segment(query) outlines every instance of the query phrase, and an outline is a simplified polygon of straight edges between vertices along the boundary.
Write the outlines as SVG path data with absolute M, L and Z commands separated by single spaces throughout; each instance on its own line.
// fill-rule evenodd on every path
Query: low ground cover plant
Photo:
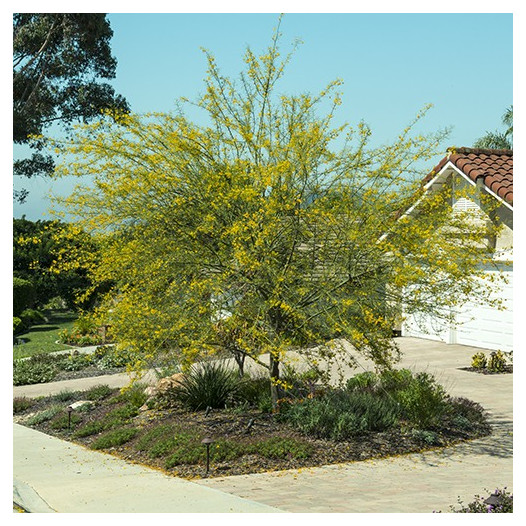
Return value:
M 136 384 L 121 391 L 100 385 L 83 392 L 63 393 L 30 403 L 22 399 L 13 403 L 18 421 L 42 431 L 81 443 L 87 447 L 110 452 L 185 477 L 203 476 L 207 450 L 201 441 L 206 437 L 213 439 L 209 451 L 213 475 L 237 474 L 320 465 L 418 451 L 484 435 L 490 432 L 483 408 L 471 400 L 450 397 L 431 375 L 404 370 L 357 374 L 344 387 L 313 390 L 310 380 L 283 393 L 279 412 L 272 412 L 264 406 L 269 396 L 268 378 L 230 375 L 222 364 L 214 364 L 198 371 L 194 368 L 181 378 L 181 386 L 188 382 L 192 389 L 174 389 L 160 398 L 146 393 L 144 385 Z M 78 399 L 92 402 L 74 411 L 74 417 L 68 420 L 67 406 Z M 238 387 L 230 389 L 233 377 Z
M 61 373 L 71 373 L 89 370 L 93 372 L 124 368 L 129 363 L 134 359 L 129 352 L 119 350 L 112 346 L 100 346 L 92 354 L 84 354 L 76 351 L 66 354 L 51 354 L 47 353 L 37 354 L 25 359 L 13 360 L 13 385 L 25 385 L 55 381 Z

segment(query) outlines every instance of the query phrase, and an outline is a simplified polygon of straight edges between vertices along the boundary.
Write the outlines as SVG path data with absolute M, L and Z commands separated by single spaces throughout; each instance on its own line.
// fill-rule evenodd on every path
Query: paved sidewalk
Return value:
M 458 369 L 469 365 L 471 356 L 481 349 L 401 337 L 399 344 L 405 356 L 399 366 L 433 373 L 452 395 L 465 396 L 482 404 L 489 412 L 494 431 L 491 436 L 447 449 L 383 459 L 299 470 L 199 480 L 194 482 L 184 481 L 141 466 L 129 464 L 120 459 L 75 445 L 14 424 L 14 500 L 20 504 L 29 503 L 31 511 L 88 512 L 288 512 L 414 512 L 449 511 L 449 506 L 456 504 L 459 495 L 465 503 L 471 501 L 474 495 L 497 487 L 513 489 L 513 447 L 512 374 L 482 375 Z M 85 389 L 86 382 L 104 383 L 116 386 L 127 385 L 128 375 L 109 377 L 60 382 L 60 386 L 45 384 L 14 389 L 16 396 L 39 396 L 28 392 L 29 388 L 48 390 L 47 395 L 65 389 Z M 366 369 L 372 365 L 361 361 Z
M 271 513 L 280 511 L 267 505 L 255 502 L 187 481 L 166 475 L 161 472 L 138 465 L 128 463 L 116 457 L 87 449 L 14 423 L 13 501 L 31 513 L 51 513 L 55 512 L 70 513 L 151 513 L 155 512 L 182 513 L 206 512 L 211 513 Z

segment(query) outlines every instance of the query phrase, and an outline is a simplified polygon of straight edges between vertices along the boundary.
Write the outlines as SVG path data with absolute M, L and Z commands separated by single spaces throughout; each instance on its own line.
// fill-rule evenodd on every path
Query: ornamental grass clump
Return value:
M 236 372 L 227 368 L 225 364 L 221 362 L 214 362 L 210 361 L 192 366 L 190 370 L 184 373 L 180 384 L 176 386 L 173 392 L 175 398 L 188 408 L 192 410 L 203 410 L 208 407 L 220 409 L 226 407 L 229 403 L 233 404 L 234 400 L 238 397 L 239 389 L 239 378 Z

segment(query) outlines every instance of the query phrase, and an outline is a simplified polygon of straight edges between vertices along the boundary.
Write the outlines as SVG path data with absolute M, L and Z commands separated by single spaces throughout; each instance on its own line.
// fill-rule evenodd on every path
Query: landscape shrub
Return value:
M 49 382 L 54 379 L 58 371 L 55 357 L 42 354 L 44 355 L 35 355 L 27 359 L 14 360 L 13 365 L 13 385 L 26 385 Z
M 22 320 L 18 317 L 13 317 L 13 334 L 16 335 L 20 334 L 24 332 L 26 328 L 25 327 Z
M 115 391 L 107 385 L 101 384 L 100 385 L 96 385 L 92 387 L 84 392 L 84 396 L 87 400 L 94 401 L 99 401 L 104 399 L 111 395 Z
M 13 315 L 17 317 L 27 308 L 32 306 L 36 298 L 36 293 L 35 288 L 32 282 L 28 280 L 16 277 L 13 277 Z
M 124 367 L 133 362 L 135 358 L 132 352 L 110 345 L 101 345 L 93 352 L 93 359 L 99 368 L 104 370 L 108 369 Z
M 394 391 L 394 397 L 400 403 L 403 415 L 411 424 L 419 428 L 426 428 L 438 426 L 447 409 L 447 395 L 443 387 L 436 383 L 435 379 L 428 373 L 421 372 L 415 375 L 405 388 Z
M 145 384 L 137 383 L 124 390 L 121 394 L 120 399 L 126 401 L 134 407 L 139 408 L 144 405 L 148 398 L 148 395 L 144 392 L 145 388 Z
M 473 355 L 471 359 L 471 365 L 474 369 L 481 370 L 486 368 L 487 364 L 487 359 L 484 353 L 482 352 L 478 352 Z
M 342 440 L 371 431 L 383 431 L 392 427 L 399 421 L 399 408 L 394 400 L 381 397 L 369 392 L 343 392 L 333 391 L 322 397 L 307 399 L 289 405 L 283 414 L 283 418 L 302 432 L 310 436 Z
M 435 432 L 418 429 L 413 429 L 411 432 L 412 437 L 425 444 L 429 446 L 440 445 L 440 441 L 438 436 Z
M 33 309 L 26 309 L 21 312 L 19 316 L 22 321 L 26 327 L 30 327 L 34 325 L 38 325 L 46 323 L 47 321 L 45 317 L 42 313 L 37 310 Z
M 94 441 L 90 446 L 93 449 L 98 450 L 102 449 L 106 449 L 119 446 L 129 441 L 136 436 L 139 430 L 135 428 L 121 428 L 109 432 L 101 436 Z
M 454 506 L 450 506 L 451 511 L 455 513 L 513 513 L 513 494 L 507 491 L 507 487 L 502 489 L 497 488 L 494 493 L 498 498 L 500 502 L 496 506 L 489 505 L 484 502 L 489 496 L 489 494 L 485 497 L 479 495 L 475 495 L 474 500 L 466 505 L 462 501 L 459 497 L 458 502 L 460 508 L 455 508 Z
M 53 397 L 54 400 L 62 402 L 67 402 L 73 399 L 74 399 L 75 395 L 76 394 L 71 391 L 66 389 L 61 391 L 55 395 Z
M 234 400 L 238 397 L 239 389 L 239 377 L 236 371 L 227 368 L 225 364 L 221 362 L 206 362 L 192 366 L 190 370 L 183 373 L 181 381 L 173 390 L 173 394 L 175 398 L 188 408 L 192 410 L 202 410 L 208 407 L 215 408 L 225 408 L 229 403 L 233 404 Z
M 487 367 L 488 370 L 492 372 L 501 372 L 505 370 L 506 364 L 506 359 L 504 355 L 501 351 L 495 351 L 491 352 Z
M 246 403 L 250 406 L 258 408 L 262 412 L 268 413 L 272 411 L 272 402 L 270 394 L 270 380 L 268 376 L 264 376 L 252 377 L 246 374 L 238 385 L 238 399 L 241 401 Z
M 361 373 L 350 379 L 346 385 L 347 392 L 353 393 L 366 392 L 373 393 L 378 397 L 391 400 L 398 404 L 400 409 L 400 417 L 408 421 L 410 425 L 420 428 L 432 427 L 438 425 L 447 408 L 447 395 L 443 387 L 437 383 L 433 376 L 425 372 L 413 373 L 407 369 L 385 370 L 377 374 L 371 372 Z
M 13 414 L 15 414 L 23 412 L 30 408 L 34 404 L 33 400 L 24 396 L 22 397 L 14 397 L 13 400 Z
M 462 397 L 453 397 L 448 400 L 448 407 L 445 415 L 444 424 L 448 423 L 453 427 L 463 430 L 468 431 L 478 427 L 482 429 L 489 429 L 486 414 L 482 406 L 476 402 Z

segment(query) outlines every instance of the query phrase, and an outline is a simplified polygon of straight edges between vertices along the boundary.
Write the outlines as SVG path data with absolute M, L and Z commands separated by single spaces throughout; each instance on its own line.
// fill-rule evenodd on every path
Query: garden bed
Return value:
M 484 368 L 466 367 L 460 368 L 460 370 L 478 373 L 479 374 L 490 375 L 509 374 L 513 374 L 513 365 L 504 365 L 501 369 L 497 371 Z
M 265 412 L 245 402 L 225 409 L 190 410 L 177 403 L 174 407 L 163 407 L 149 400 L 142 387 L 138 386 L 121 393 L 106 386 L 99 386 L 84 392 L 66 393 L 36 400 L 14 399 L 15 421 L 43 432 L 118 456 L 128 461 L 143 464 L 183 478 L 198 478 L 206 475 L 206 447 L 202 443 L 203 438 L 211 438 L 209 476 L 237 475 L 279 470 L 304 468 L 399 455 L 442 447 L 487 435 L 490 431 L 484 412 L 478 404 L 464 399 L 448 399 L 451 408 L 438 425 L 415 427 L 414 423 L 403 420 L 376 430 L 363 430 L 349 433 L 342 439 L 332 439 L 330 433 L 322 436 L 323 422 L 309 430 L 299 417 L 291 418 L 295 405 L 300 405 L 304 409 L 313 400 L 292 400 L 283 405 L 281 413 Z M 90 400 L 91 404 L 77 409 L 68 417 L 67 406 L 78 400 Z

